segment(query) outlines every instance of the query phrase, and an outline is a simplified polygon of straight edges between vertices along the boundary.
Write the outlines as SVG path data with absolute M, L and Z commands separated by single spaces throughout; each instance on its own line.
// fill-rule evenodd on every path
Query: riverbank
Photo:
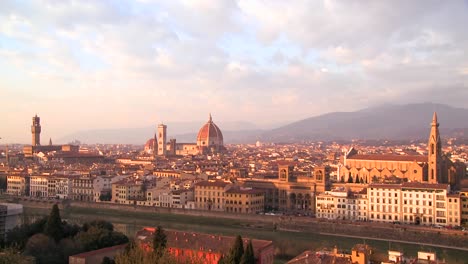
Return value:
M 219 217 L 184 214 L 164 213 L 152 211 L 129 210 L 131 209 L 121 210 L 102 208 L 71 206 L 65 206 L 62 210 L 63 217 L 71 221 L 82 222 L 92 219 L 103 219 L 113 222 L 117 230 L 132 236 L 137 230 L 145 226 L 152 226 L 161 225 L 169 229 L 228 235 L 241 235 L 245 237 L 273 240 L 276 248 L 275 253 L 280 264 L 306 250 L 337 247 L 344 250 L 348 250 L 356 243 L 367 243 L 376 248 L 382 254 L 386 254 L 387 249 L 402 250 L 406 255 L 413 256 L 417 255 L 417 251 L 435 251 L 440 258 L 445 258 L 449 263 L 464 264 L 467 254 L 467 248 L 454 249 L 444 248 L 454 245 L 421 245 L 417 242 L 411 242 L 391 239 L 391 243 L 388 239 L 364 235 L 371 232 L 364 232 L 359 235 L 351 234 L 355 232 L 361 232 L 361 229 L 375 229 L 364 225 L 353 227 L 349 225 L 340 225 L 315 221 L 310 222 L 297 220 L 292 217 L 277 217 L 257 216 L 240 219 L 236 218 Z M 48 213 L 47 205 L 42 208 L 25 207 L 25 213 L 31 215 L 44 215 Z M 330 229 L 329 224 L 333 224 L 336 232 L 326 232 L 322 231 Z M 262 217 L 266 217 L 265 221 L 259 221 Z M 349 228 L 347 233 L 340 232 Z

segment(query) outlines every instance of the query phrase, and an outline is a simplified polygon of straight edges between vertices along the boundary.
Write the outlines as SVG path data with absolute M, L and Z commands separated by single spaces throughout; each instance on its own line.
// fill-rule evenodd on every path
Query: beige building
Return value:
M 452 226 L 460 226 L 461 224 L 461 199 L 460 194 L 451 194 L 447 195 L 447 225 Z
M 125 204 L 135 204 L 139 201 L 145 201 L 146 199 L 145 195 L 146 191 L 142 180 L 138 180 L 129 178 L 118 181 L 112 184 L 112 202 L 116 203 Z
M 237 178 L 242 183 L 246 187 L 262 190 L 265 194 L 265 210 L 268 211 L 272 210 L 288 212 L 300 212 L 306 214 L 315 214 L 315 194 L 325 192 L 329 187 L 329 167 L 315 167 L 312 173 L 294 171 L 294 163 L 286 161 L 278 162 L 278 179 Z
M 31 175 L 30 178 L 30 191 L 29 196 L 34 197 L 49 197 L 49 192 L 48 194 L 49 187 L 48 187 L 50 175 Z
M 12 195 L 22 196 L 25 195 L 29 195 L 29 176 L 25 175 L 21 175 L 17 174 L 19 175 L 8 175 L 7 178 L 7 194 Z
M 226 212 L 237 213 L 258 213 L 264 211 L 264 195 L 263 191 L 250 188 L 245 188 L 236 186 L 230 188 L 225 192 L 226 202 L 225 209 L 226 207 Z
M 196 209 L 204 210 L 221 211 L 225 211 L 225 192 L 231 185 L 230 183 L 222 181 L 203 181 L 195 184 L 195 203 Z
M 93 185 L 94 177 L 92 177 L 88 175 L 89 176 L 82 176 L 73 178 L 72 183 L 72 195 L 74 200 L 83 201 L 93 201 L 94 199 L 94 189 Z
M 343 190 L 328 191 L 323 193 L 318 194 L 316 197 L 316 217 L 319 218 L 332 219 L 355 220 L 363 221 L 367 220 L 367 212 L 368 214 L 367 205 L 368 201 L 367 196 L 367 192 L 365 188 L 362 192 L 354 192 Z
M 468 225 L 468 190 L 465 189 L 460 192 L 460 211 L 461 225 Z
M 371 184 L 368 189 L 369 205 L 369 220 L 380 222 L 399 222 L 407 224 L 426 225 L 438 224 L 443 225 L 449 225 L 449 216 L 448 202 L 450 198 L 454 204 L 454 199 L 449 196 L 450 186 L 446 184 L 407 183 L 401 184 Z M 451 223 L 456 222 L 453 218 Z M 452 216 L 456 213 L 452 211 Z

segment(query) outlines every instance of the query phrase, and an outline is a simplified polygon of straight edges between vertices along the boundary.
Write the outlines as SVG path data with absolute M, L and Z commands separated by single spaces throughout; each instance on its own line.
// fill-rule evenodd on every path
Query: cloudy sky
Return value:
M 41 116 L 44 134 L 56 138 L 78 130 L 106 128 L 146 127 L 164 121 L 206 120 L 208 113 L 212 113 L 215 121 L 249 121 L 265 127 L 333 111 L 349 111 L 386 103 L 438 102 L 463 107 L 468 107 L 468 1 L 295 1 L 211 0 L 161 1 L 70 1 L 66 0 L 22 1 L 2 0 L 0 4 L 0 77 L 0 142 L 29 142 L 31 117 L 36 113 Z

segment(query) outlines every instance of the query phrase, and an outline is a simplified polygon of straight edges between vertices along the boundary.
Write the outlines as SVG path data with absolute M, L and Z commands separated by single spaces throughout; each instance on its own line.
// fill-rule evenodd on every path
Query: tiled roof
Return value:
M 167 237 L 167 246 L 171 248 L 188 249 L 210 252 L 214 252 L 227 253 L 234 243 L 236 237 L 228 236 L 223 236 L 199 233 L 175 231 L 171 230 L 164 230 Z M 136 239 L 145 243 L 152 243 L 153 234 L 156 228 L 145 228 L 137 232 Z M 272 245 L 272 241 L 252 239 L 252 243 L 254 250 L 254 254 L 258 256 L 258 252 L 268 246 Z M 243 238 L 244 245 L 247 245 L 249 239 Z
M 346 158 L 349 160 L 373 160 L 392 161 L 396 161 L 417 162 L 427 162 L 428 160 L 429 159 L 425 156 L 419 155 L 399 155 L 383 154 L 385 155 L 371 154 L 366 155 L 364 154 L 355 154 L 357 155 L 352 155 Z
M 264 193 L 264 191 L 256 189 L 248 188 L 241 188 L 237 186 L 235 187 L 233 187 L 227 190 L 226 193 L 244 194 L 260 194 Z
M 195 184 L 196 186 L 211 187 L 209 186 L 217 187 L 221 187 L 223 188 L 229 184 L 229 183 L 222 181 L 202 181 Z
M 108 252 L 118 251 L 122 251 L 127 245 L 128 244 L 121 244 L 123 245 L 118 245 L 110 247 L 108 247 L 96 250 L 86 252 L 78 254 L 72 256 L 70 257 L 81 258 L 85 258 L 91 256 L 100 254 Z
M 333 256 L 329 254 L 318 252 L 309 251 L 305 251 L 288 262 L 286 263 L 289 264 L 333 264 L 331 263 L 338 264 L 350 264 L 352 263 L 350 258 L 348 257 Z

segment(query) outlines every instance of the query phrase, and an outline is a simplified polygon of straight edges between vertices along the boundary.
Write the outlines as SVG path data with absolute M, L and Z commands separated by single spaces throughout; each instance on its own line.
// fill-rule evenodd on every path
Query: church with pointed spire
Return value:
M 457 187 L 462 179 L 466 169 L 465 164 L 452 162 L 447 155 L 442 152 L 442 144 L 437 113 L 433 114 L 427 148 L 427 156 L 419 155 L 376 154 L 360 154 L 356 149 L 352 148 L 344 155 L 343 163 L 339 170 L 338 174 L 341 182 L 356 183 L 354 182 L 365 183 L 403 182 L 407 181 L 412 182 L 430 183 L 434 184 L 438 183 L 449 184 L 453 187 Z

